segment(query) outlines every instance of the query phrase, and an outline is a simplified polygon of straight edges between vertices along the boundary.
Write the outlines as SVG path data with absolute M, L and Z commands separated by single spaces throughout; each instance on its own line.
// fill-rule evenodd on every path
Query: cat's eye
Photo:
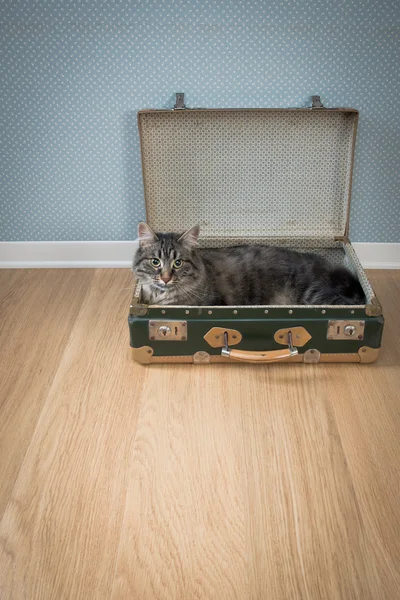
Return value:
M 183 265 L 183 260 L 179 259 L 176 259 L 173 263 L 173 267 L 176 269 L 180 269 Z
M 159 259 L 155 258 L 154 258 L 150 260 L 151 265 L 155 268 L 158 268 L 160 266 L 161 262 Z

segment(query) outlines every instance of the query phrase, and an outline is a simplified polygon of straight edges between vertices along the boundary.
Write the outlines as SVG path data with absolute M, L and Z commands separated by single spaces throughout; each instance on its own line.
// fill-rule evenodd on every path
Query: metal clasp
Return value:
M 288 331 L 288 335 L 287 333 L 288 339 L 288 345 L 290 352 L 291 355 L 295 355 L 299 353 L 298 352 L 297 349 L 293 347 L 292 332 L 293 331 Z
M 221 355 L 227 357 L 231 356 L 230 355 L 230 350 L 228 342 L 228 334 L 225 330 L 224 335 L 224 345 L 221 351 Z
M 176 93 L 176 102 L 174 106 L 174 110 L 181 110 L 186 109 L 186 107 L 184 101 L 184 93 Z

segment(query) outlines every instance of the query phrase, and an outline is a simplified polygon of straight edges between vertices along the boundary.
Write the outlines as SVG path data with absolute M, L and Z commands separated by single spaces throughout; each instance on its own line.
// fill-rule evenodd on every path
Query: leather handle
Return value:
M 267 363 L 289 358 L 298 354 L 298 350 L 295 348 L 292 349 L 288 348 L 287 349 L 268 351 L 248 351 L 236 349 L 229 349 L 229 353 L 223 350 L 222 355 L 238 361 L 249 362 L 256 362 Z

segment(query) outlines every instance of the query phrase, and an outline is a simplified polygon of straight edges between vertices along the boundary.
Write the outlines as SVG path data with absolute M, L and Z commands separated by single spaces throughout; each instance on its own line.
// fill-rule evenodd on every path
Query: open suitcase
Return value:
M 173 110 L 141 110 L 138 115 L 147 221 L 154 230 L 182 232 L 197 224 L 201 227 L 200 246 L 217 247 L 247 243 L 274 244 L 320 253 L 336 264 L 343 264 L 357 274 L 366 295 L 366 304 L 351 306 L 167 306 L 142 304 L 140 285 L 135 288 L 129 314 L 130 342 L 134 360 L 143 364 L 179 362 L 191 363 L 266 362 L 276 361 L 314 363 L 323 362 L 371 363 L 378 358 L 384 321 L 381 306 L 349 241 L 349 214 L 358 111 L 352 108 L 324 108 L 318 96 L 313 96 L 312 108 L 290 109 L 186 109 L 182 94 L 177 94 L 177 102 Z

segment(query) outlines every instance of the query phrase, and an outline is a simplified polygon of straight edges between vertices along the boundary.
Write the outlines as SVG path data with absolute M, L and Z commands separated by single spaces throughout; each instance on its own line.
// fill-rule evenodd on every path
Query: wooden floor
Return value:
M 400 270 L 369 273 L 387 314 L 384 347 L 379 363 L 371 365 L 288 365 L 138 366 L 131 362 L 128 350 L 127 314 L 130 296 L 131 274 L 123 270 L 0 270 L 0 600 L 184 599 L 337 600 L 398 600 L 400 594 Z

